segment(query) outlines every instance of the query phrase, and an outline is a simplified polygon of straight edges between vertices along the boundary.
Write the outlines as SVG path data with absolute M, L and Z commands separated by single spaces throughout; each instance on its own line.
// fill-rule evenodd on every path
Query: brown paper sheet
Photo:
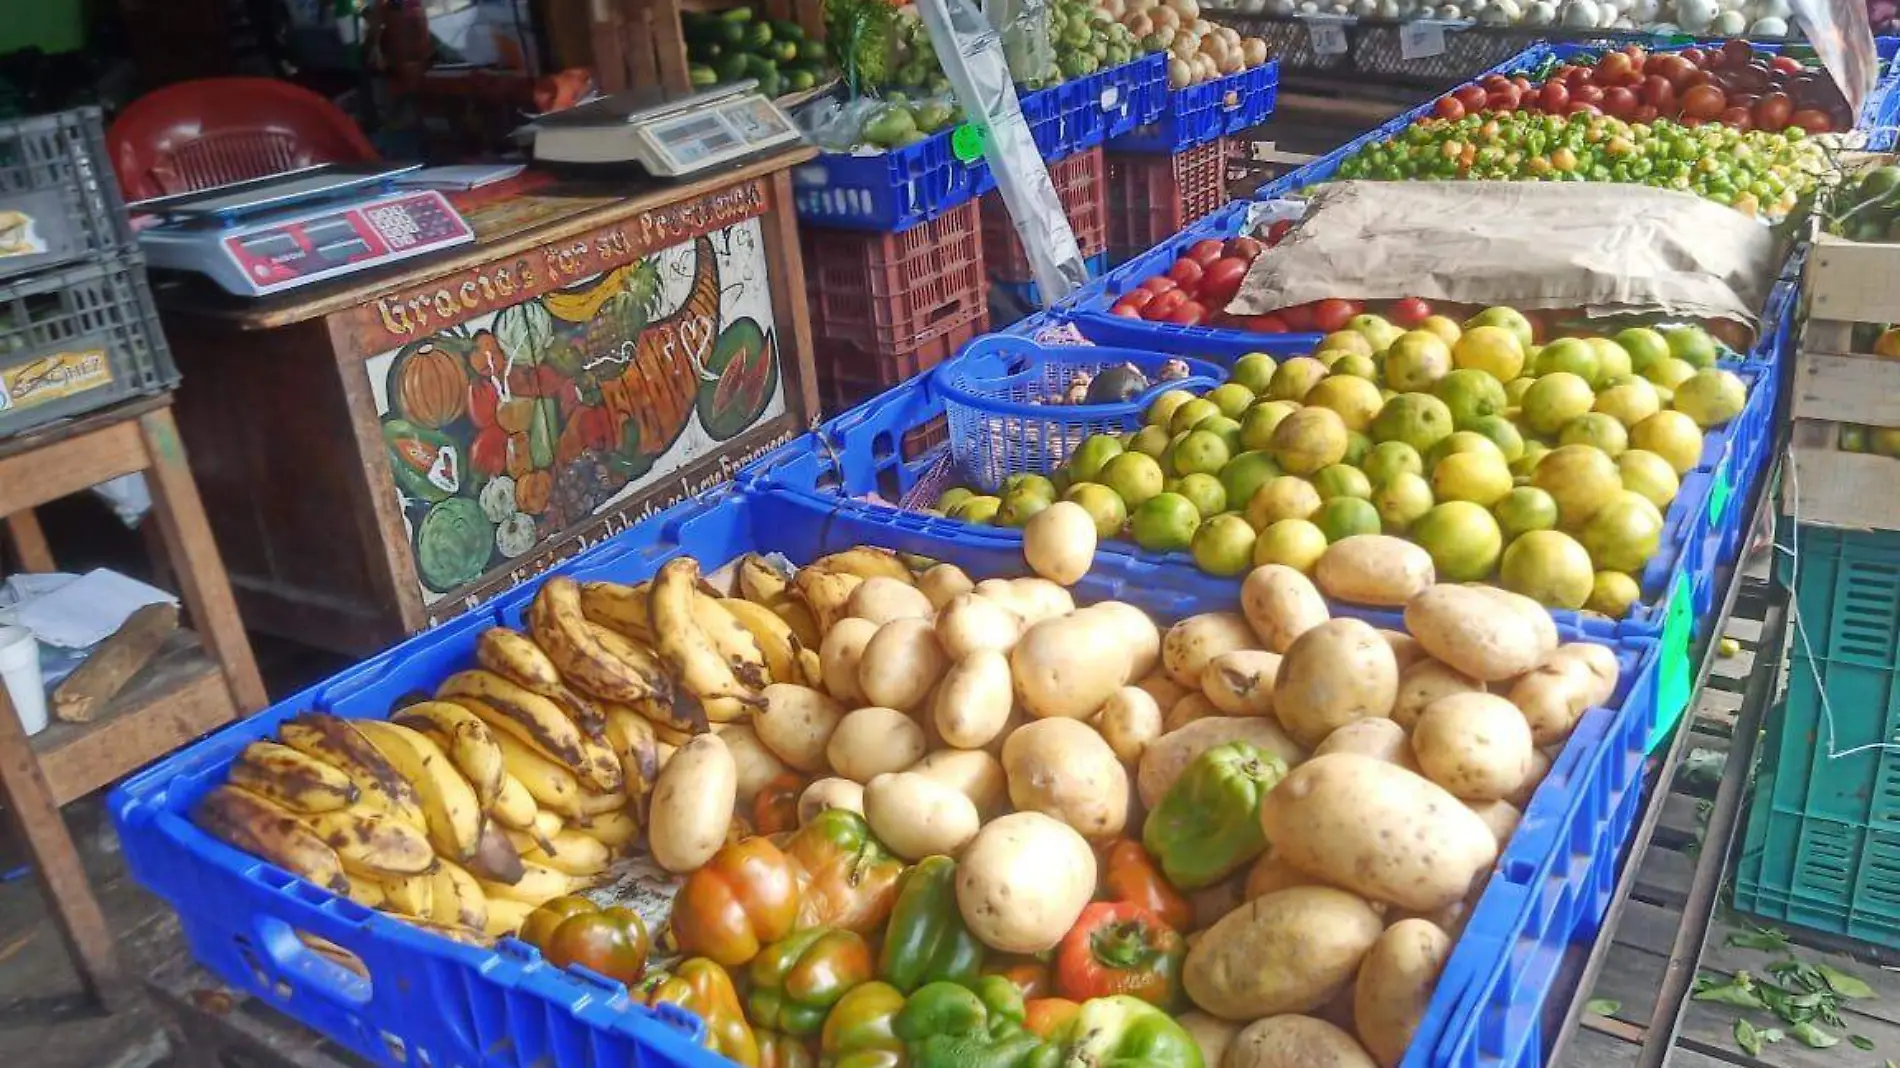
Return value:
M 1379 301 L 1404 297 L 1522 308 L 1583 308 L 1588 315 L 1657 312 L 1685 317 L 1730 319 L 1754 327 L 1780 263 L 1777 239 L 1765 224 L 1692 194 L 1625 184 L 1434 181 L 1392 182 L 1350 181 L 1328 184 L 1316 190 L 1302 222 L 1281 244 L 1256 260 L 1227 312 L 1252 315 L 1330 297 Z

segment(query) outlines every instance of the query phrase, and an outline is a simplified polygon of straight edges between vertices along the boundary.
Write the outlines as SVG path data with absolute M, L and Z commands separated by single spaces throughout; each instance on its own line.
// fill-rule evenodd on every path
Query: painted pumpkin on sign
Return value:
M 461 356 L 432 341 L 424 341 L 399 356 L 393 365 L 389 383 L 392 406 L 400 410 L 413 423 L 435 429 L 445 426 L 462 415 L 466 409 L 468 397 L 468 380 Z

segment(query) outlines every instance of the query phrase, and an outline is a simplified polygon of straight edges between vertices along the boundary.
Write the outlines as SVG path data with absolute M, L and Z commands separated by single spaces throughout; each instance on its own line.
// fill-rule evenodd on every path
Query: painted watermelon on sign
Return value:
M 762 330 L 756 321 L 747 317 L 735 320 L 721 332 L 705 362 L 705 371 L 696 400 L 696 408 L 707 433 L 716 440 L 725 440 L 741 432 L 756 419 L 775 392 L 779 371 L 775 338 L 771 330 Z

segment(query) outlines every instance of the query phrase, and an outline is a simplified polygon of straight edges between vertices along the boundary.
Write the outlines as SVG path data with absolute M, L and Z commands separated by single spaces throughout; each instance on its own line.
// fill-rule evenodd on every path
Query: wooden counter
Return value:
M 804 286 L 787 170 L 813 155 L 803 148 L 678 186 L 642 187 L 631 195 L 534 178 L 502 191 L 479 191 L 459 205 L 478 234 L 475 245 L 259 300 L 238 300 L 197 282 L 158 289 L 157 298 L 182 379 L 176 415 L 247 626 L 349 654 L 366 654 L 459 613 L 658 509 L 727 478 L 742 464 L 802 430 L 817 410 Z

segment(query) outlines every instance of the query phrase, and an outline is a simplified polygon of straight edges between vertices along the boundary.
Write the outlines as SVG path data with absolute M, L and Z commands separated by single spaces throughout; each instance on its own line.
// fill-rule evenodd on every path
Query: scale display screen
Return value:
M 646 131 L 670 173 L 685 173 L 797 137 L 797 131 L 771 102 L 761 97 L 753 96 L 655 123 Z

